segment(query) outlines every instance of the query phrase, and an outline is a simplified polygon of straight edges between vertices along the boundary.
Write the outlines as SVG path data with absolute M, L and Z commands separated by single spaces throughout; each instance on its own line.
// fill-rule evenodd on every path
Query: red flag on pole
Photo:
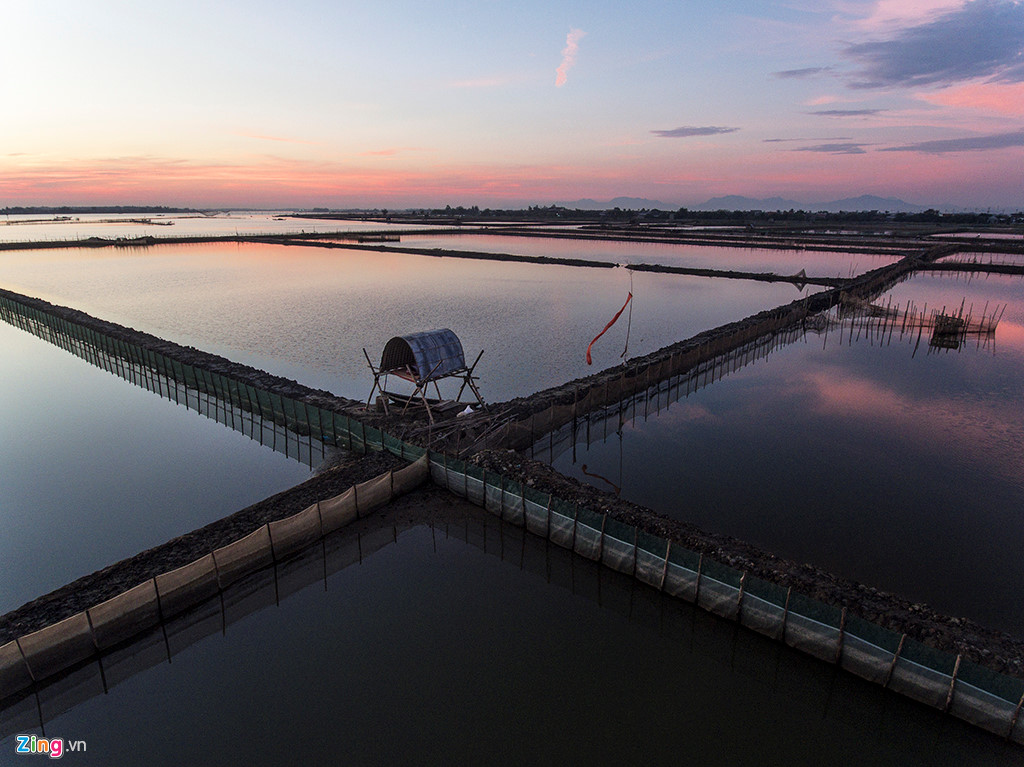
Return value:
M 609 323 L 605 327 L 589 344 L 586 351 L 586 360 L 588 365 L 592 365 L 591 352 L 591 348 L 594 344 L 619 318 L 633 297 L 631 292 L 629 292 L 626 300 L 621 309 L 617 312 Z

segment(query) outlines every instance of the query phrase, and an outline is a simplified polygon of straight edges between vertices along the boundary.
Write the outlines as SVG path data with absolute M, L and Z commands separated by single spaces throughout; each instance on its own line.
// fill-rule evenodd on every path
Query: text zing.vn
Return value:
M 62 738 L 41 738 L 34 735 L 17 735 L 15 753 L 20 754 L 32 755 L 30 754 L 47 755 L 53 759 L 61 758 L 65 752 L 85 752 L 87 749 L 85 741 L 66 741 Z

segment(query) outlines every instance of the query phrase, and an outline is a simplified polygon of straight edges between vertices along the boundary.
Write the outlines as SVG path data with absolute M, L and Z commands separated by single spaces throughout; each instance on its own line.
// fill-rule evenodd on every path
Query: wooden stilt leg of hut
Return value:
M 467 383 L 473 392 L 481 406 L 485 406 L 486 404 L 481 395 L 474 382 L 471 376 L 467 375 L 466 383 Z
M 434 423 L 434 419 L 432 413 L 428 400 L 426 396 L 426 385 L 419 388 L 421 398 L 428 415 L 429 421 L 432 425 Z
M 478 400 L 483 404 L 483 402 L 472 383 L 472 375 L 475 368 L 482 356 L 484 350 L 481 350 L 473 364 L 468 370 L 464 378 L 463 383 L 458 392 L 456 399 L 458 403 L 467 384 L 469 384 L 476 394 Z
M 412 394 L 407 398 L 401 413 L 403 416 L 406 412 L 409 406 L 415 398 L 417 394 L 420 394 L 422 386 L 417 384 Z
M 473 373 L 484 352 L 485 351 L 481 350 L 473 364 L 467 371 L 464 377 L 463 383 L 459 390 L 456 400 L 458 402 L 467 384 L 475 396 L 478 402 L 482 406 L 486 405 L 479 391 L 474 383 L 474 378 Z
M 381 373 L 372 363 L 364 347 L 363 352 L 374 378 L 374 384 L 369 395 L 367 402 L 367 408 L 369 408 L 374 392 L 379 388 L 383 396 L 382 399 L 385 414 L 389 415 L 387 399 L 384 389 L 380 382 Z

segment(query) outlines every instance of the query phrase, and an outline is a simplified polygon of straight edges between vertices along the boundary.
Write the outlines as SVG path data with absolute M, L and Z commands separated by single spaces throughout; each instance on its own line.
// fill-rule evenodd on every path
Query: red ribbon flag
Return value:
M 633 297 L 631 292 L 629 292 L 626 300 L 622 307 L 605 327 L 589 344 L 586 351 L 586 360 L 588 365 L 592 365 L 591 352 L 591 348 L 594 344 L 608 329 L 612 327 L 619 318 Z

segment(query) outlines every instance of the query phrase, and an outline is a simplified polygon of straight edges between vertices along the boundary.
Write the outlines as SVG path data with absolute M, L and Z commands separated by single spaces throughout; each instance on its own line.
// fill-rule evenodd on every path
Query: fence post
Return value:
M 270 545 L 272 560 L 275 564 L 278 562 L 274 546 L 273 537 L 269 527 L 269 522 L 265 524 L 267 530 L 267 534 Z
M 498 513 L 499 519 L 504 519 L 504 511 L 505 491 L 504 486 L 505 478 L 503 474 L 499 474 L 499 511 Z M 485 507 L 486 505 L 486 494 L 487 482 L 486 484 L 487 473 L 485 468 L 484 478 Z M 523 519 L 524 527 L 526 526 L 525 505 L 524 503 L 523 510 L 524 515 Z
M 901 637 L 899 644 L 893 658 L 885 680 L 883 684 L 883 688 L 887 688 L 891 680 L 892 675 L 903 648 L 907 635 L 904 633 Z
M 634 527 L 634 552 L 632 572 L 632 577 L 636 578 L 637 569 L 638 565 L 638 538 L 639 528 Z
M 835 663 L 839 664 L 841 660 L 844 642 L 845 630 L 845 625 L 847 617 L 847 607 L 842 607 L 839 631 L 839 635 L 835 659 Z
M 736 621 L 741 623 L 743 600 L 746 580 L 748 572 L 744 571 L 741 576 L 738 593 L 737 602 L 737 608 Z
M 788 619 L 790 601 L 792 592 L 792 586 L 788 587 L 781 630 L 781 634 L 779 638 L 781 641 L 785 642 L 785 638 Z
M 1006 740 L 1009 740 L 1012 736 L 1021 712 L 1022 708 L 1024 708 L 1024 695 L 1023 693 L 1021 699 L 1017 706 L 1011 719 L 1010 725 L 1006 735 Z
M 699 604 L 699 594 L 702 578 L 703 552 L 701 552 L 699 556 L 695 593 L 694 604 Z
M 663 591 L 665 582 L 667 577 L 667 573 L 671 548 L 671 541 L 669 541 L 666 549 L 665 560 L 659 586 L 659 591 Z
M 323 539 L 324 537 L 322 514 L 321 509 L 320 511 L 319 501 L 317 501 L 316 505 L 319 523 L 320 531 L 320 538 Z M 326 562 L 325 565 L 326 568 Z
M 952 702 L 959 669 L 960 667 L 962 656 L 958 653 L 955 663 L 947 696 L 943 711 L 948 712 Z
M 33 683 L 37 681 L 31 666 L 28 662 L 23 649 L 20 644 L 20 638 L 15 637 L 15 643 L 20 653 L 24 664 Z M 1013 727 L 1011 723 L 1011 734 Z M 1015 715 L 1014 720 L 1017 719 Z M 95 644 L 95 638 L 94 640 L 94 646 Z
M 157 605 L 158 619 L 161 624 L 163 624 L 165 620 L 162 607 L 160 595 L 156 580 L 155 574 L 152 579 L 153 587 Z

